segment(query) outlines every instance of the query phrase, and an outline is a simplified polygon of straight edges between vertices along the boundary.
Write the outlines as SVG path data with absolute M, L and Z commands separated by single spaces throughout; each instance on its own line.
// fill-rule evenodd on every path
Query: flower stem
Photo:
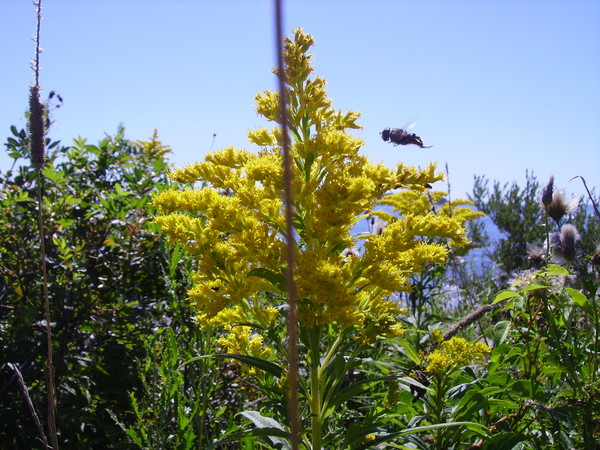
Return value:
M 310 403 L 311 419 L 311 430 L 312 450 L 321 450 L 322 407 L 321 377 L 320 344 L 322 332 L 321 327 L 316 326 L 309 332 L 311 376 Z

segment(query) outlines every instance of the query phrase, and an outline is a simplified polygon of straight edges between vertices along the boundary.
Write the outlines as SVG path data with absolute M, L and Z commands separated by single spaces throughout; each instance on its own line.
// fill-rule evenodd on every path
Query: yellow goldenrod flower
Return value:
M 400 336 L 404 330 L 397 321 L 403 312 L 391 294 L 410 290 L 409 277 L 427 264 L 445 264 L 449 247 L 462 248 L 468 245 L 464 224 L 474 216 L 458 208 L 432 212 L 430 201 L 440 202 L 443 196 L 439 193 L 424 194 L 425 186 L 443 178 L 433 163 L 423 169 L 398 164 L 396 169 L 373 163 L 359 152 L 364 143 L 347 132 L 358 127 L 359 114 L 353 111 L 343 112 L 333 108 L 327 95 L 325 80 L 312 75 L 312 55 L 307 53 L 313 42 L 312 36 L 296 29 L 293 38 L 285 40 L 285 73 L 288 86 L 288 125 L 291 137 L 292 181 L 296 255 L 295 279 L 297 283 L 300 326 L 334 326 L 343 329 L 353 326 L 359 339 L 370 342 L 380 336 Z M 255 152 L 229 147 L 209 153 L 199 162 L 173 172 L 170 178 L 189 187 L 166 190 L 154 196 L 154 205 L 162 212 L 155 220 L 171 242 L 181 242 L 199 258 L 193 287 L 188 292 L 189 299 L 197 308 L 197 321 L 203 328 L 235 326 L 223 344 L 235 349 L 256 352 L 259 345 L 256 340 L 250 348 L 250 332 L 239 324 L 251 324 L 259 328 L 272 328 L 282 321 L 277 309 L 285 293 L 285 222 L 282 203 L 283 177 L 281 149 L 282 135 L 279 127 L 248 131 L 249 141 L 261 148 Z M 269 90 L 256 95 L 256 110 L 269 121 L 280 123 L 279 93 Z M 353 228 L 360 219 L 375 215 L 387 223 L 379 235 L 353 236 Z M 380 203 L 393 205 L 396 215 L 373 211 Z M 360 247 L 360 239 L 364 245 L 349 257 L 346 250 Z M 394 189 L 394 194 L 382 197 Z
M 426 370 L 438 376 L 442 376 L 455 368 L 465 366 L 481 360 L 484 356 L 491 352 L 491 348 L 487 344 L 479 342 L 475 344 L 471 344 L 463 338 L 457 337 L 454 337 L 441 343 L 440 347 L 427 356 L 429 363 Z

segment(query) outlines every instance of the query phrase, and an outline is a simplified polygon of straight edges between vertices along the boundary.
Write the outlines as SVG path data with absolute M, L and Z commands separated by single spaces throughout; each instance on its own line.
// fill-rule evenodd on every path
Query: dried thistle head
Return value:
M 45 161 L 45 111 L 46 105 L 40 101 L 39 90 L 39 86 L 35 85 L 30 87 L 29 106 L 29 127 L 30 153 L 31 163 L 36 170 L 40 170 L 43 166 Z
M 565 261 L 569 262 L 573 260 L 575 256 L 575 242 L 579 239 L 579 235 L 574 225 L 566 224 L 561 227 L 560 233 L 555 233 L 551 236 L 550 245 L 553 250 L 553 256 L 556 261 L 560 262 Z
M 555 176 L 551 175 L 548 183 L 543 190 L 541 196 L 541 202 L 542 204 L 545 208 L 549 206 L 552 202 L 553 188 L 554 177 Z
M 600 245 L 596 250 L 591 257 L 591 262 L 593 265 L 600 266 Z
M 545 261 L 546 256 L 546 252 L 544 248 L 540 246 L 536 245 L 529 245 L 527 251 L 529 260 L 533 263 L 533 265 L 537 267 L 542 265 Z
M 343 250 L 341 254 L 343 258 L 354 257 L 358 257 L 361 255 L 360 254 L 357 248 L 353 247 L 351 247 Z
M 381 235 L 383 231 L 388 224 L 388 222 L 375 215 L 368 217 L 368 219 L 369 229 L 371 234 L 374 235 Z
M 569 214 L 576 210 L 579 203 L 579 198 L 574 197 L 569 200 L 566 199 L 565 191 L 561 189 L 553 192 L 552 196 L 552 200 L 549 204 L 545 206 L 546 213 L 557 223 L 567 214 Z

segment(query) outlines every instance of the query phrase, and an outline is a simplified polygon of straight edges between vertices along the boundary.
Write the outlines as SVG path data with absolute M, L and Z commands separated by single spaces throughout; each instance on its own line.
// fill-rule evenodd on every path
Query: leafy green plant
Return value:
M 157 328 L 170 322 L 178 328 L 190 321 L 189 314 L 181 314 L 182 303 L 169 303 L 173 289 L 179 295 L 184 295 L 186 282 L 175 285 L 165 282 L 164 274 L 171 263 L 165 251 L 164 241 L 149 222 L 151 216 L 150 193 L 166 184 L 167 161 L 163 158 L 168 151 L 155 137 L 147 142 L 131 142 L 125 139 L 121 128 L 114 137 L 107 137 L 96 146 L 78 138 L 69 148 L 47 140 L 48 156 L 43 172 L 43 210 L 45 216 L 46 258 L 54 344 L 54 362 L 57 380 L 59 412 L 57 417 L 60 443 L 66 445 L 107 446 L 119 432 L 106 412 L 106 407 L 120 412 L 129 409 L 127 391 L 140 386 L 134 368 L 136 359 L 142 357 L 144 340 Z M 35 170 L 27 165 L 17 166 L 17 161 L 27 155 L 28 139 L 25 131 L 11 127 L 12 137 L 7 140 L 7 151 L 15 162 L 10 170 L 0 174 L 0 257 L 1 299 L 0 320 L 3 335 L 0 347 L 0 402 L 0 434 L 7 437 L 15 448 L 33 446 L 38 432 L 32 432 L 33 423 L 21 397 L 14 373 L 6 364 L 13 363 L 19 367 L 39 413 L 42 402 L 44 340 L 41 332 L 45 323 L 40 309 L 41 285 L 38 267 L 39 240 L 35 236 L 37 218 Z M 176 274 L 174 280 L 188 279 Z
M 507 383 L 506 395 L 519 406 L 510 411 L 505 411 L 504 417 L 510 419 L 503 426 L 536 446 L 556 445 L 562 448 L 595 448 L 594 424 L 600 420 L 600 404 L 598 400 L 598 359 L 600 355 L 598 345 L 598 306 L 594 295 L 590 300 L 578 290 L 568 287 L 566 283 L 570 274 L 566 269 L 556 265 L 549 265 L 546 269 L 525 273 L 517 282 L 515 291 L 502 291 L 495 301 L 505 303 L 504 310 L 510 312 L 510 320 L 502 323 L 502 337 L 491 358 L 490 378 L 503 378 Z

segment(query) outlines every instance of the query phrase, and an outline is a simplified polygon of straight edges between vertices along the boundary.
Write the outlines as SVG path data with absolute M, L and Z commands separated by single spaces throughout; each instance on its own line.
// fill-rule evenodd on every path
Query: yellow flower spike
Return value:
M 399 186 L 419 186 L 423 187 L 427 184 L 433 184 L 434 182 L 443 180 L 445 176 L 441 173 L 435 173 L 436 165 L 434 164 L 429 164 L 427 169 L 423 170 L 410 166 L 406 166 L 400 162 L 396 169 L 397 182 Z
M 251 130 L 248 133 L 248 137 L 249 141 L 259 146 L 263 147 L 267 147 L 282 146 L 282 141 L 281 130 L 277 128 L 272 129 L 260 128 L 261 129 Z
M 256 113 L 263 116 L 269 120 L 278 123 L 280 123 L 279 113 L 280 115 L 279 97 L 277 92 L 271 90 L 267 90 L 255 96 L 256 108 Z
M 434 341 L 439 343 L 440 342 L 442 341 L 444 333 L 438 328 L 434 328 L 436 329 L 431 330 L 432 337 Z
M 203 317 L 203 321 L 211 328 L 222 326 L 227 327 L 232 325 L 245 323 L 250 322 L 248 318 L 240 305 L 236 305 L 236 306 L 225 308 L 217 313 L 212 319 L 208 319 L 207 316 Z
M 234 168 L 242 167 L 253 155 L 249 151 L 236 149 L 233 147 L 226 147 L 226 148 L 213 152 L 209 152 L 205 157 L 205 162 L 210 164 Z
M 251 335 L 251 328 L 248 326 L 235 326 L 229 328 L 230 333 L 222 337 L 217 340 L 217 345 L 222 346 L 228 354 L 247 355 L 264 358 L 272 353 L 270 348 L 263 346 L 263 337 L 258 335 Z M 242 365 L 243 370 L 250 375 L 256 375 L 258 370 L 254 367 L 250 367 L 246 365 Z

